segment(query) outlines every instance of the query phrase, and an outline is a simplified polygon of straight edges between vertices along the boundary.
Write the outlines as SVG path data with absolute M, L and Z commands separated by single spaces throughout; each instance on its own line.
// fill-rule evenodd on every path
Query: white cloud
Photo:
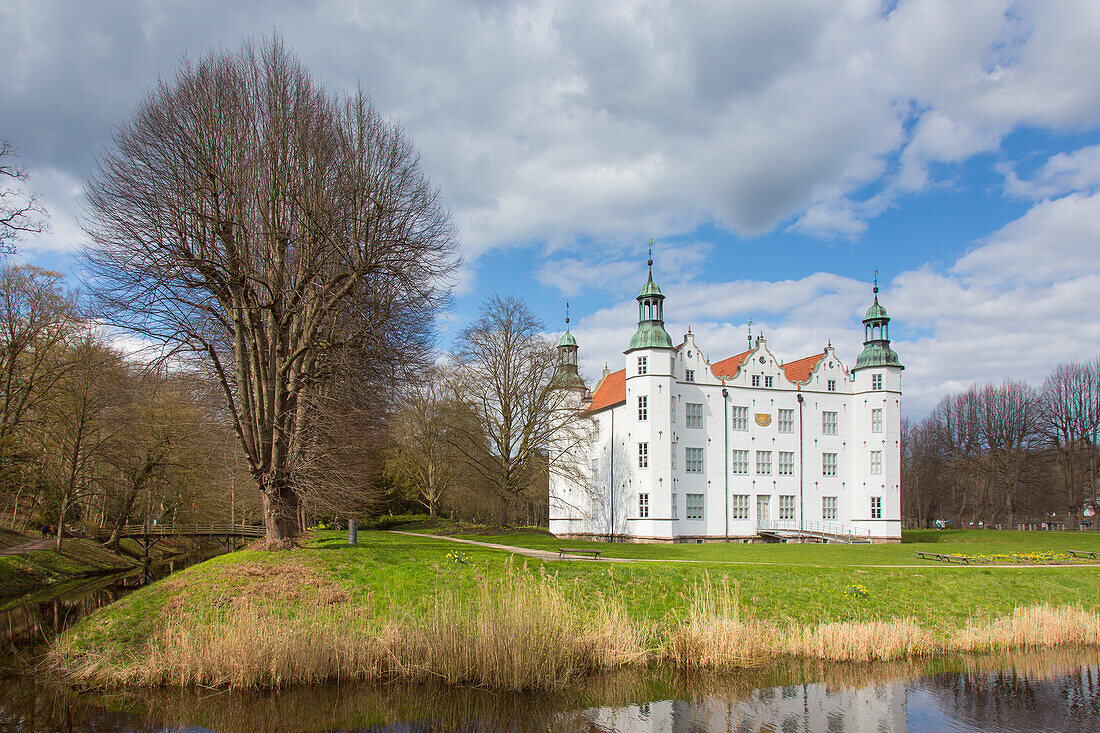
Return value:
M 171 77 L 181 55 L 195 56 L 277 29 L 331 88 L 350 88 L 360 81 L 384 110 L 406 125 L 456 217 L 467 253 L 474 259 L 490 249 L 577 238 L 671 236 L 712 221 L 740 234 L 759 234 L 787 221 L 815 237 L 857 236 L 894 198 L 936 184 L 936 164 L 955 164 L 998 146 L 1004 135 L 1024 124 L 1060 130 L 1095 127 L 1100 117 L 1100 8 L 1094 1 L 1031 3 L 1008 0 L 904 0 L 888 11 L 876 0 L 830 4 L 800 0 L 763 3 L 585 2 L 578 0 L 529 0 L 512 4 L 383 1 L 364 8 L 336 3 L 263 5 L 264 11 L 224 5 L 123 3 L 111 13 L 28 0 L 5 11 L 3 37 L 10 73 L 0 80 L 0 113 L 35 167 L 53 166 L 79 179 L 115 125 L 159 76 Z
M 1014 166 L 1008 165 L 1003 166 L 1002 171 L 1005 176 L 1005 190 L 1009 195 L 1025 198 L 1038 199 L 1058 196 L 1073 191 L 1092 191 L 1100 184 L 1100 145 L 1086 146 L 1071 153 L 1059 153 L 1053 156 L 1029 179 L 1022 179 L 1017 176 Z

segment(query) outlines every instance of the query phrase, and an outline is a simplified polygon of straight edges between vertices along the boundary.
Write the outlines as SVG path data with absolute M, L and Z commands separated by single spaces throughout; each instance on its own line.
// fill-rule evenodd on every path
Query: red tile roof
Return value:
M 732 378 L 737 373 L 745 359 L 753 350 L 749 350 L 715 363 L 711 365 L 711 370 L 714 375 L 719 378 Z
M 626 397 L 625 380 L 625 368 L 616 372 L 611 373 L 602 379 L 593 394 L 591 403 L 587 409 L 588 412 L 595 412 L 625 402 Z
M 824 357 L 826 353 L 822 353 L 806 357 L 783 365 L 783 369 L 789 381 L 799 383 L 805 383 L 816 366 Z

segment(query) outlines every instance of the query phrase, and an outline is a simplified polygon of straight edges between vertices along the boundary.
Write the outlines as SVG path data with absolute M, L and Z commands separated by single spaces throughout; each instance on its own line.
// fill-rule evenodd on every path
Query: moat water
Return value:
M 221 690 L 82 690 L 52 679 L 37 666 L 42 645 L 77 619 L 141 585 L 203 558 L 190 557 L 150 567 L 144 571 L 55 587 L 17 599 L 0 599 L 0 731 L 367 731 L 413 733 L 436 731 L 571 731 L 593 733 L 636 731 L 668 733 L 752 732 L 1007 731 L 1094 732 L 1100 729 L 1100 659 L 1095 655 L 1051 649 L 1042 653 L 941 659 L 928 662 L 866 665 L 835 665 L 812 662 L 794 662 L 722 676 L 684 676 L 660 670 L 591 678 L 556 693 L 532 695 L 499 694 L 484 690 L 400 685 L 337 685 L 270 692 L 240 692 Z

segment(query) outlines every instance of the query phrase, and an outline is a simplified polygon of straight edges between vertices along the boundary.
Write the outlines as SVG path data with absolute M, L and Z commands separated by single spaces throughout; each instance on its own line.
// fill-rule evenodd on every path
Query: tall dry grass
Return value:
M 1019 609 L 1006 618 L 970 623 L 962 630 L 935 635 L 910 619 L 837 623 L 803 626 L 758 620 L 741 607 L 735 587 L 725 579 L 715 583 L 708 577 L 690 588 L 686 611 L 658 626 L 632 618 L 618 598 L 576 598 L 564 592 L 555 578 L 522 571 L 498 581 L 480 581 L 474 593 L 445 592 L 420 611 L 394 612 L 382 619 L 336 595 L 331 603 L 290 607 L 265 593 L 244 594 L 212 615 L 198 616 L 192 611 L 169 605 L 164 624 L 137 649 L 113 652 L 62 636 L 49 655 L 54 668 L 84 683 L 109 684 L 278 688 L 337 680 L 438 682 L 509 690 L 556 689 L 583 675 L 657 663 L 688 672 L 754 667 L 783 656 L 849 662 L 876 662 L 913 659 L 944 652 L 1100 646 L 1100 615 L 1078 607 L 1054 608 L 1046 605 Z
M 1084 610 L 1081 606 L 1055 607 L 1042 604 L 1035 606 L 1016 608 L 1010 616 L 989 621 L 977 622 L 972 620 L 950 639 L 949 646 L 953 651 L 968 652 L 1004 649 L 1034 649 L 1060 646 L 1079 648 L 1100 646 L 1100 614 Z
M 768 642 L 774 635 L 774 628 L 769 624 L 742 616 L 736 589 L 731 589 L 728 579 L 724 578 L 717 584 L 712 583 L 709 575 L 705 575 L 703 581 L 694 583 L 690 590 L 688 609 L 683 619 L 674 619 L 661 655 L 663 659 L 678 668 L 688 670 L 709 669 L 718 670 L 761 665 L 773 654 Z

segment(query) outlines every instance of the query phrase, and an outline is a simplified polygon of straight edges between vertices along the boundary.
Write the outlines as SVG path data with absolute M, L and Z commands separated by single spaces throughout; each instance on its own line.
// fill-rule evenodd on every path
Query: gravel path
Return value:
M 48 538 L 30 541 L 0 549 L 0 556 L 15 555 L 25 554 L 32 551 L 53 548 L 55 544 L 55 538 Z

